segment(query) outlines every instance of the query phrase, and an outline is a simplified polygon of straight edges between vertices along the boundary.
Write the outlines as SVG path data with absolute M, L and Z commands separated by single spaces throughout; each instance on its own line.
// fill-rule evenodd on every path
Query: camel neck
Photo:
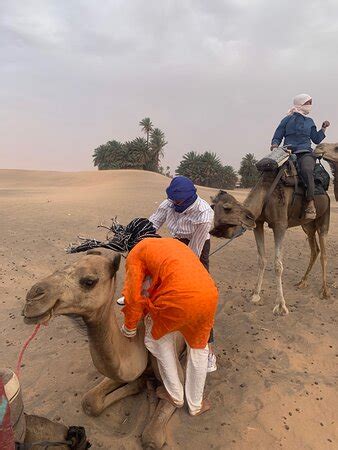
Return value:
M 259 180 L 255 186 L 254 186 L 245 200 L 243 206 L 247 207 L 252 213 L 257 220 L 262 213 L 263 207 L 266 194 L 271 184 L 271 183 L 266 180 L 264 176 L 259 179 Z
M 121 334 L 113 308 L 113 304 L 111 300 L 99 309 L 89 318 L 84 318 L 87 327 L 91 354 L 95 366 L 99 372 L 108 377 L 115 375 L 119 370 L 121 363 L 121 353 L 119 350 L 123 344 L 123 341 L 127 339 Z
M 114 288 L 108 294 L 106 303 L 92 314 L 84 319 L 88 332 L 90 351 L 94 365 L 98 371 L 106 377 L 124 382 L 136 379 L 141 375 L 147 366 L 148 358 L 148 353 L 144 343 L 144 327 L 141 326 L 138 330 L 136 337 L 129 339 L 122 335 L 115 313 L 112 298 L 113 298 Z

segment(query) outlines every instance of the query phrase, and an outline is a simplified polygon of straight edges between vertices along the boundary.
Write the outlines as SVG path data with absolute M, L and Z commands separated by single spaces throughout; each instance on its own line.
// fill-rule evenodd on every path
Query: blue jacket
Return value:
M 314 121 L 310 118 L 306 117 L 299 113 L 292 113 L 294 114 L 284 117 L 276 130 L 272 139 L 272 144 L 280 145 L 284 137 L 284 145 L 291 149 L 293 153 L 312 152 L 311 141 L 316 144 L 318 144 L 326 137 L 322 130 L 317 131 Z

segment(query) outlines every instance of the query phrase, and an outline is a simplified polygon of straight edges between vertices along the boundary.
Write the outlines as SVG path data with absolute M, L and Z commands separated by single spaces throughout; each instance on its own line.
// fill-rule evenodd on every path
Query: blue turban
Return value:
M 193 183 L 189 178 L 182 176 L 176 176 L 171 182 L 169 186 L 166 191 L 168 198 L 174 202 L 174 208 L 176 212 L 181 213 L 183 212 L 196 201 L 197 197 L 196 189 Z M 179 201 L 179 204 L 175 203 Z

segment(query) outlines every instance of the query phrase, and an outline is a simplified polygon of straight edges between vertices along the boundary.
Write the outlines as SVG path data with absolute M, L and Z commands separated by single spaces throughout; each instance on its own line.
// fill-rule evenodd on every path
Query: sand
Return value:
M 338 261 L 337 252 L 338 230 L 338 203 L 332 203 L 331 229 L 328 240 L 330 300 L 321 300 L 318 295 L 321 284 L 320 263 L 316 264 L 307 289 L 298 291 L 293 285 L 299 280 L 307 265 L 309 253 L 305 236 L 300 228 L 289 230 L 286 237 L 284 284 L 285 296 L 291 313 L 285 317 L 274 317 L 272 313 L 275 296 L 271 231 L 267 230 L 269 261 L 263 287 L 263 305 L 257 306 L 249 302 L 256 275 L 256 251 L 252 231 L 247 233 L 211 258 L 211 272 L 220 288 L 220 305 L 216 321 L 216 348 L 219 370 L 209 375 L 206 390 L 213 405 L 212 411 L 200 417 L 191 418 L 184 409 L 176 412 L 168 428 L 168 449 L 332 449 L 338 447 L 337 342 L 337 323 Z M 160 175 L 135 171 L 117 171 L 72 173 L 0 170 L 0 259 L 0 365 L 14 368 L 21 345 L 34 328 L 23 324 L 21 312 L 26 292 L 35 281 L 79 257 L 65 254 L 64 248 L 80 234 L 104 239 L 104 233 L 95 227 L 102 221 L 109 224 L 109 219 L 117 215 L 122 223 L 137 215 L 148 216 L 163 198 L 168 179 Z M 81 396 L 100 377 L 91 362 L 86 339 L 67 318 L 58 318 L 41 330 L 26 354 L 21 374 L 26 411 L 70 424 L 77 424 L 85 426 L 95 449 L 139 449 L 142 418 L 146 405 L 145 393 L 124 400 L 107 409 L 99 418 L 88 418 L 81 410 Z M 201 196 L 207 200 L 216 191 L 209 189 L 199 189 Z M 242 201 L 247 192 L 239 190 L 234 193 Z M 212 249 L 224 242 L 212 239 Z M 123 267 L 118 281 L 120 287 L 123 277 Z

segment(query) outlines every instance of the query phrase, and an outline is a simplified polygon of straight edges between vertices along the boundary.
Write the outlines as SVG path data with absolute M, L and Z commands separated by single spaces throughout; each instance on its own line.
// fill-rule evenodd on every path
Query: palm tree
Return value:
M 142 130 L 146 135 L 147 148 L 149 148 L 149 138 L 150 134 L 153 129 L 153 125 L 150 118 L 146 117 L 139 122 L 139 124 L 142 128 Z
M 148 170 L 159 172 L 159 161 L 162 156 L 163 158 L 163 147 L 167 144 L 164 133 L 158 128 L 155 128 L 151 133 L 150 139 L 149 152 L 149 157 L 150 157 L 148 165 Z
M 185 176 L 191 179 L 194 183 L 205 186 L 220 188 L 230 188 L 234 187 L 237 180 L 237 174 L 231 166 L 223 166 L 218 156 L 214 153 L 206 151 L 202 155 L 192 151 L 185 154 L 176 171 L 176 174 Z
M 241 176 L 241 185 L 245 188 L 249 188 L 254 186 L 257 182 L 259 177 L 259 173 L 256 167 L 257 161 L 254 154 L 248 153 L 242 158 L 239 173 Z
M 115 140 L 109 141 L 105 144 L 101 145 L 94 150 L 93 158 L 94 166 L 97 166 L 99 170 L 115 169 L 122 168 L 123 163 L 124 159 L 124 153 L 123 144 Z
M 222 170 L 222 164 L 218 156 L 213 152 L 206 151 L 201 156 L 201 164 L 203 168 L 203 185 L 213 187 L 217 187 L 214 186 L 219 174 Z
M 233 167 L 228 165 L 224 165 L 220 174 L 218 185 L 221 189 L 234 189 L 238 180 L 238 177 Z
M 183 155 L 183 158 L 178 167 L 176 171 L 177 175 L 185 176 L 189 178 L 196 183 L 200 182 L 199 181 L 201 156 L 194 152 L 195 151 L 191 151 Z
M 131 141 L 124 142 L 124 156 L 125 160 L 124 164 L 125 168 L 130 168 L 142 170 L 145 170 L 146 165 L 148 160 L 148 152 L 146 140 L 139 137 Z

